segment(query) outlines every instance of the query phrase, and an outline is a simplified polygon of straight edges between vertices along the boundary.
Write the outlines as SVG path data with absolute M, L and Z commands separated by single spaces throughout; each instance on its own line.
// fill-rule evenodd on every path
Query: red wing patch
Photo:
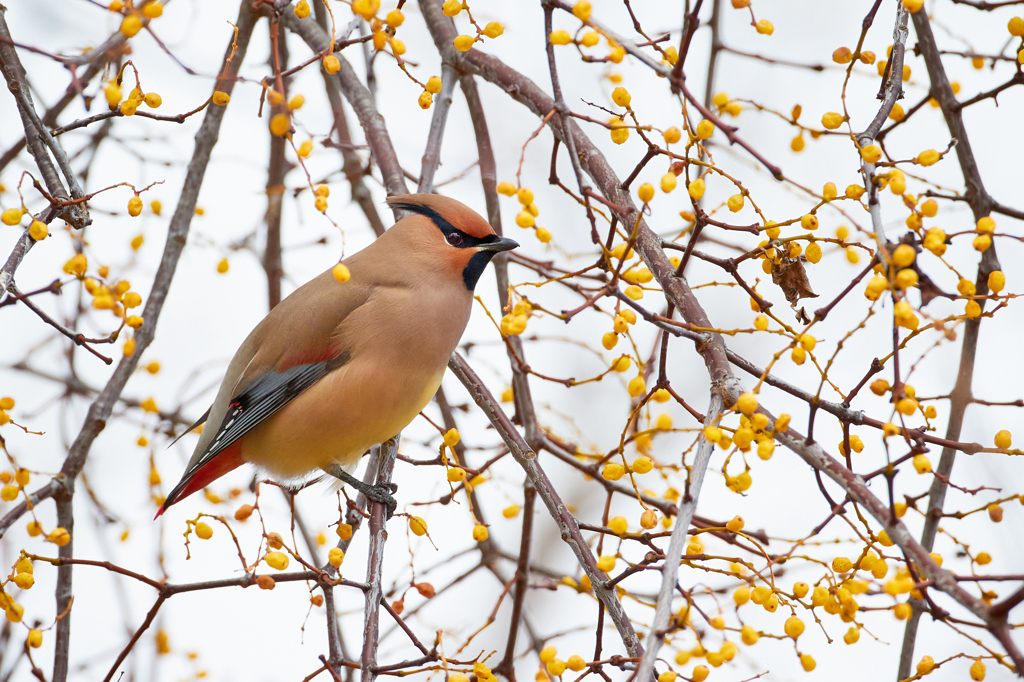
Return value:
M 182 500 L 211 483 L 225 474 L 244 464 L 241 451 L 241 440 L 234 443 L 180 482 L 171 492 L 153 519 L 160 517 L 168 507 Z

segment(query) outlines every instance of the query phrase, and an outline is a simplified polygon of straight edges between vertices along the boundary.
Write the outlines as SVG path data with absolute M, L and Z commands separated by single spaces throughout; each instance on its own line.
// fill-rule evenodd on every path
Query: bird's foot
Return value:
M 361 493 L 369 500 L 383 504 L 385 508 L 387 521 L 391 518 L 397 507 L 397 502 L 392 494 L 397 493 L 398 485 L 392 482 L 381 482 L 370 485 L 354 477 L 338 465 L 334 464 L 323 469 L 330 475 L 349 485 Z
M 398 485 L 390 482 L 382 482 L 372 485 L 368 485 L 362 484 L 366 487 L 361 487 L 360 491 L 370 500 L 382 503 L 385 507 L 386 515 L 386 520 L 390 519 L 394 513 L 397 507 L 397 502 L 392 494 L 397 493 Z

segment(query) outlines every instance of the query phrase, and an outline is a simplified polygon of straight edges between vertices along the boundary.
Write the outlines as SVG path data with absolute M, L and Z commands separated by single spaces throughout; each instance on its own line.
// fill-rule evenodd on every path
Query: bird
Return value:
M 401 432 L 427 405 L 439 387 L 449 359 L 462 337 L 470 316 L 475 285 L 492 257 L 520 246 L 515 240 L 497 235 L 486 220 L 461 202 L 432 193 L 389 196 L 388 206 L 408 212 L 373 243 L 341 261 L 350 278 L 334 274 L 345 269 L 335 266 L 303 285 L 274 307 L 247 337 L 233 356 L 211 407 L 189 430 L 206 423 L 180 481 L 171 490 L 154 518 L 160 517 L 168 508 L 246 462 L 273 478 L 290 481 L 322 471 L 387 504 L 389 516 L 395 505 L 389 489 L 365 484 L 351 475 L 364 452 Z

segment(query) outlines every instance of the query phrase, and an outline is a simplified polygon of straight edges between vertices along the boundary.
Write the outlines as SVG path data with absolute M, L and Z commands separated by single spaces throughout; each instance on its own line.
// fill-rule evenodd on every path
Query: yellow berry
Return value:
M 11 600 L 6 608 L 6 615 L 9 621 L 16 623 L 21 622 L 24 612 L 24 607 L 12 601 Z
M 592 7 L 590 2 L 586 0 L 579 0 L 573 5 L 572 12 L 579 20 L 586 22 L 590 17 L 592 11 Z
M 839 573 L 844 573 L 851 570 L 853 566 L 852 561 L 846 557 L 837 557 L 833 559 L 832 566 L 833 570 Z
M 141 214 L 143 207 L 143 202 L 139 196 L 136 195 L 131 197 L 128 203 L 128 212 L 132 217 L 136 217 Z
M 663 192 L 668 193 L 675 189 L 677 182 L 676 176 L 672 171 L 662 176 L 660 183 L 660 186 Z
M 614 481 L 621 479 L 625 472 L 624 467 L 618 463 L 613 462 L 605 465 L 602 471 L 602 476 L 605 480 Z
M 706 187 L 703 179 L 698 178 L 690 182 L 688 186 L 688 192 L 691 198 L 695 200 L 700 200 L 704 195 Z
M 990 273 L 988 279 L 988 288 L 994 293 L 998 294 L 1005 286 L 1005 274 L 1001 271 L 997 270 Z
M 894 263 L 899 267 L 907 267 L 912 264 L 916 257 L 916 253 L 914 247 L 906 244 L 901 244 L 893 251 L 892 258 Z
M 630 106 L 631 96 L 627 89 L 621 86 L 615 88 L 612 93 L 612 100 L 616 105 L 628 108 Z
M 634 460 L 630 467 L 633 472 L 642 475 L 648 473 L 653 470 L 653 461 L 649 458 L 645 456 L 641 456 Z M 661 416 L 667 416 L 666 414 Z
M 278 137 L 282 137 L 288 134 L 291 128 L 291 124 L 290 115 L 283 113 L 278 113 L 273 116 L 270 123 L 270 130 L 272 134 Z
M 411 517 L 409 521 L 409 527 L 413 534 L 417 536 L 423 536 L 427 531 L 427 523 L 420 517 Z
M 745 201 L 743 194 L 737 194 L 729 197 L 727 201 L 727 206 L 731 212 L 739 212 L 743 208 Z
M 206 522 L 198 522 L 195 526 L 196 536 L 203 540 L 207 540 L 211 538 L 213 534 L 213 530 Z
M 629 138 L 629 129 L 623 121 L 617 118 L 616 117 L 611 124 L 611 129 L 610 133 L 612 141 L 616 144 L 622 144 Z
M 802 634 L 805 628 L 804 624 L 801 619 L 795 616 L 791 616 L 785 621 L 784 628 L 786 635 L 795 640 Z
M 816 666 L 815 660 L 808 654 L 801 654 L 800 659 L 801 665 L 805 671 L 809 672 L 814 670 Z
M 853 59 L 853 55 L 849 48 L 843 46 L 833 51 L 832 58 L 835 63 L 844 64 L 851 62 Z
M 877 145 L 871 144 L 864 147 L 861 151 L 861 155 L 864 161 L 870 164 L 874 164 L 881 159 L 881 148 Z
M 664 139 L 667 144 L 673 144 L 677 142 L 681 139 L 681 132 L 679 128 L 673 126 L 665 130 L 663 134 Z M 698 131 L 700 126 L 698 124 Z
M 713 134 L 715 130 L 715 125 L 710 121 L 706 119 L 700 121 L 696 127 L 695 133 L 697 138 L 701 140 L 709 139 Z
M 916 162 L 923 166 L 929 166 L 933 165 L 940 160 L 941 156 L 936 150 L 932 149 L 933 150 L 927 150 L 918 155 Z
M 289 564 L 289 559 L 286 553 L 274 551 L 272 552 L 268 552 L 265 558 L 266 563 L 272 568 L 279 570 L 285 570 Z
M 771 35 L 775 29 L 772 24 L 769 20 L 762 19 L 757 22 L 755 27 L 758 34 Z
M 32 239 L 36 241 L 40 241 L 46 238 L 49 234 L 48 228 L 46 224 L 34 219 L 29 229 L 29 234 Z
M 645 203 L 650 202 L 654 195 L 654 187 L 649 183 L 643 183 L 638 189 L 638 198 Z
M 915 469 L 920 475 L 932 471 L 929 459 L 923 454 L 914 455 L 912 462 Z
M 322 63 L 324 70 L 329 74 L 335 74 L 341 69 L 341 65 L 339 58 L 333 55 L 329 55 L 323 58 Z
M 337 263 L 332 270 L 333 275 L 336 280 L 341 283 L 347 282 L 352 276 L 348 267 L 342 263 Z
M 905 290 L 918 285 L 919 279 L 917 272 L 915 270 L 907 268 L 899 271 L 896 277 L 896 284 L 899 289 Z
M 119 29 L 122 34 L 130 38 L 138 34 L 142 27 L 142 19 L 136 14 L 131 14 L 125 17 L 124 17 L 120 25 Z
M 969 671 L 971 679 L 977 682 L 979 682 L 985 678 L 986 668 L 985 664 L 979 659 L 974 662 L 970 667 Z
M 829 130 L 834 130 L 839 128 L 844 122 L 844 117 L 842 114 L 835 112 L 829 112 L 824 114 L 821 120 L 823 127 Z
M 642 374 L 639 374 L 630 381 L 627 388 L 628 392 L 631 397 L 638 397 L 646 391 L 646 386 L 644 378 Z

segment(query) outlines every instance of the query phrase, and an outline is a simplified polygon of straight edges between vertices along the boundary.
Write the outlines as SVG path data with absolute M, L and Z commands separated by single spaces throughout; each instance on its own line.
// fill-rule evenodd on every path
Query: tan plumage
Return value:
M 472 288 L 481 270 L 495 253 L 518 246 L 511 240 L 498 238 L 485 220 L 462 203 L 436 195 L 411 195 L 389 198 L 389 203 L 413 211 L 368 247 L 344 260 L 352 278 L 341 284 L 329 270 L 304 285 L 276 306 L 245 340 L 230 363 L 183 479 L 171 493 L 161 511 L 244 462 L 252 463 L 277 478 L 293 479 L 334 464 L 353 469 L 366 449 L 397 434 L 427 405 L 439 386 L 448 360 L 462 336 L 471 312 Z M 271 412 L 239 436 L 240 425 L 265 409 Z M 311 385 L 292 388 L 292 375 L 311 373 Z

